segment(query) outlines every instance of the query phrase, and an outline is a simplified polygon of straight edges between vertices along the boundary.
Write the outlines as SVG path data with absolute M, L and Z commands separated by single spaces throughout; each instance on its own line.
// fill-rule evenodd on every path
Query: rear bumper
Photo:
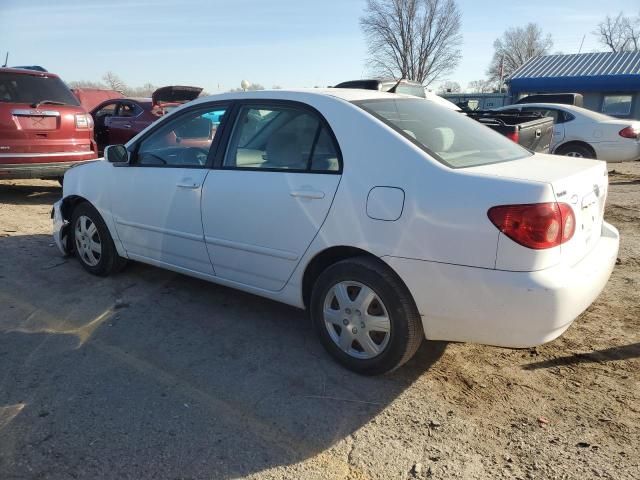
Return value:
M 621 139 L 620 141 L 610 142 L 603 142 L 593 143 L 592 145 L 596 153 L 597 158 L 609 162 L 619 162 L 632 161 L 640 159 L 640 142 L 629 139 Z
M 605 222 L 598 243 L 589 254 L 574 266 L 561 265 L 535 272 L 514 272 L 459 266 L 392 257 L 382 257 L 404 280 L 412 294 L 423 320 L 425 335 L 428 339 L 479 343 L 518 348 L 534 346 L 553 340 L 563 333 L 571 324 L 598 296 L 606 284 L 614 267 L 618 251 L 619 233 L 614 227 Z
M 93 152 L 83 153 L 80 155 L 70 157 L 67 153 L 62 161 L 60 157 L 56 157 L 49 155 L 43 155 L 37 159 L 43 163 L 0 163 L 0 180 L 5 179 L 21 179 L 40 178 L 42 179 L 62 177 L 68 169 L 78 164 L 97 159 L 97 155 Z M 20 160 L 12 158 L 12 161 Z

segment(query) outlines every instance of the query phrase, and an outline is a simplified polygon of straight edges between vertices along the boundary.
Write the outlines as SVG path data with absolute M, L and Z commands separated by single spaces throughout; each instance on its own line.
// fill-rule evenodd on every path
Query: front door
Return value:
M 125 144 L 143 129 L 136 124 L 137 120 L 143 113 L 142 107 L 132 102 L 126 101 L 119 101 L 115 113 L 111 116 L 105 119 L 105 125 L 108 137 L 108 144 Z
M 296 104 L 258 105 L 245 104 L 238 109 L 226 152 L 219 152 L 219 167 L 211 171 L 205 181 L 202 199 L 202 219 L 206 244 L 218 276 L 238 283 L 272 291 L 282 289 L 327 216 L 340 180 L 341 160 L 336 142 L 326 123 L 317 113 Z
M 200 208 L 202 187 L 209 171 L 207 162 L 212 145 L 216 145 L 216 129 L 210 117 L 213 113 L 218 116 L 225 110 L 225 106 L 216 105 L 203 108 L 191 109 L 161 124 L 133 146 L 130 165 L 126 167 L 114 167 L 114 190 L 119 194 L 112 199 L 112 209 L 119 237 L 130 258 L 179 267 L 187 270 L 209 274 L 214 273 L 204 241 Z

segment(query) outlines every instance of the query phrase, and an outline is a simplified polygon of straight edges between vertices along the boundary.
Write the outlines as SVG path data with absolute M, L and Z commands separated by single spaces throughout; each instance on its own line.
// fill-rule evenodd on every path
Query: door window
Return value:
M 239 111 L 222 166 L 229 168 L 299 171 L 336 172 L 340 170 L 337 149 L 333 139 L 317 115 L 304 109 L 292 107 L 273 107 L 243 106 Z
M 227 109 L 223 107 L 216 107 L 188 112 L 181 115 L 177 118 L 163 123 L 139 144 L 133 164 L 141 166 L 197 168 L 205 166 L 210 149 L 217 132 L 217 126 L 214 122 L 213 118 L 220 119 Z
M 130 103 L 120 103 L 117 112 L 116 116 L 123 117 L 132 117 L 137 116 L 140 112 L 140 108 L 134 104 Z

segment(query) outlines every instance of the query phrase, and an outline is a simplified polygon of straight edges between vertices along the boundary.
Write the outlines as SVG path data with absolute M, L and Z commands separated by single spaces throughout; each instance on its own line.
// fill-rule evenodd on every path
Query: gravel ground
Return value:
M 560 339 L 535 349 L 513 350 L 468 344 L 424 343 L 414 360 L 389 376 L 365 379 L 340 368 L 324 353 L 301 311 L 243 293 L 140 264 L 131 264 L 120 275 L 103 279 L 85 274 L 75 259 L 63 259 L 52 244 L 49 210 L 61 191 L 52 181 L 0 181 L 0 479 L 218 479 L 241 478 L 361 479 L 462 478 L 617 479 L 640 478 L 640 163 L 609 166 L 611 189 L 606 216 L 623 234 L 619 262 L 605 291 Z

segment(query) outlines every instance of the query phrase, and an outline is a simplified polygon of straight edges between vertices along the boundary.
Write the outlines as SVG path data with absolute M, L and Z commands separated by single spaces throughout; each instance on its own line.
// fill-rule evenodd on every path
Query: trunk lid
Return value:
M 185 103 L 193 100 L 199 96 L 203 89 L 199 87 L 187 86 L 168 86 L 159 88 L 152 93 L 152 102 L 154 106 L 161 106 L 167 104 L 176 104 Z
M 557 202 L 567 203 L 572 207 L 576 220 L 576 228 L 572 239 L 561 245 L 561 261 L 572 265 L 576 263 L 594 248 L 600 236 L 606 199 L 608 190 L 607 162 L 580 158 L 562 157 L 551 155 L 537 154 L 533 156 L 518 160 L 469 168 L 470 171 L 502 177 L 546 183 L 551 185 Z

